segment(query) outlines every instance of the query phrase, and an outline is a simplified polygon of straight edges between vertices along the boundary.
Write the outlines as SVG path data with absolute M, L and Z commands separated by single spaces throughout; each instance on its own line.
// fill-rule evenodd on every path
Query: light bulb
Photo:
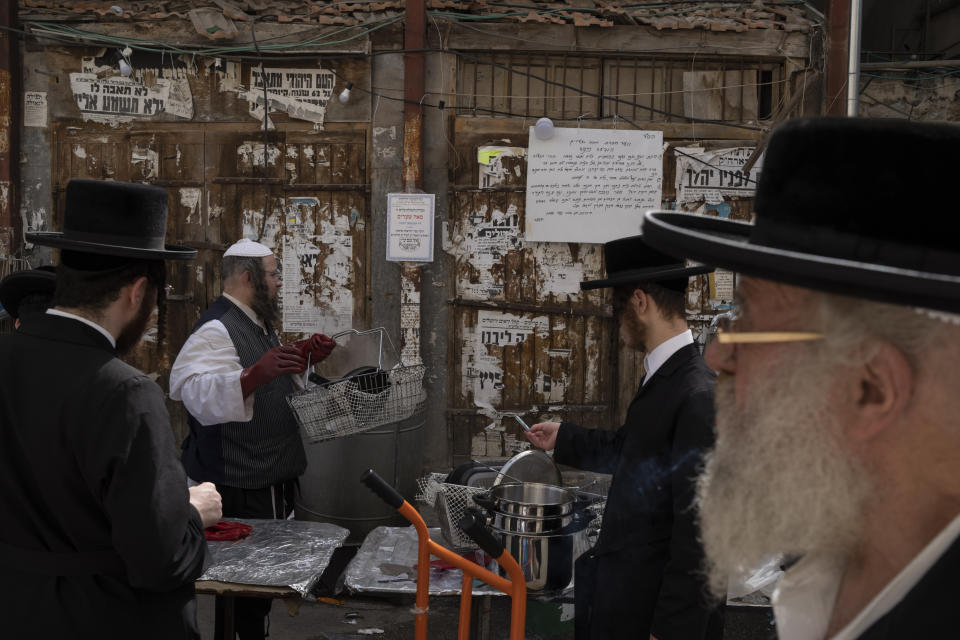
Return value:
M 121 54 L 122 52 L 123 57 L 128 59 L 132 56 L 133 52 L 132 48 L 128 46 L 127 46 L 122 50 Z
M 547 117 L 543 117 L 538 119 L 534 127 L 534 135 L 540 140 L 547 140 L 553 137 L 554 133 L 554 125 L 551 119 Z
M 346 103 L 349 101 L 353 84 L 352 82 L 347 82 L 346 86 L 340 94 L 338 98 L 341 103 Z

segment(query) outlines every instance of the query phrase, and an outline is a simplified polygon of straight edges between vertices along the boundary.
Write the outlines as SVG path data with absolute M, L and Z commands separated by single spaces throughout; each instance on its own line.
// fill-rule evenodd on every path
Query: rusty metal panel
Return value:
M 616 352 L 610 348 L 615 330 L 607 290 L 582 292 L 579 281 L 603 277 L 602 245 L 569 243 L 526 243 L 523 239 L 525 200 L 525 150 L 508 140 L 466 136 L 455 142 L 459 156 L 473 158 L 467 184 L 477 185 L 477 149 L 505 144 L 518 151 L 506 164 L 510 182 L 488 191 L 464 185 L 453 189 L 444 248 L 453 263 L 454 289 L 450 350 L 448 430 L 454 463 L 474 457 L 508 456 L 525 442 L 512 419 L 504 419 L 504 415 L 527 412 L 532 420 L 573 419 L 587 425 L 611 427 L 611 372 L 616 370 Z

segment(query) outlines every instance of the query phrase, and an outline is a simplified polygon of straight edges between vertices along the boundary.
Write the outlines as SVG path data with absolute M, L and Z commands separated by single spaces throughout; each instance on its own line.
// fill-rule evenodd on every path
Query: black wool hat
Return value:
M 53 298 L 56 282 L 56 268 L 51 266 L 44 266 L 39 268 L 15 272 L 0 280 L 0 310 L 15 319 L 19 317 L 19 307 L 22 300 L 33 295 L 45 295 Z
M 164 244 L 167 216 L 167 194 L 165 189 L 149 185 L 84 179 L 74 179 L 67 183 L 63 232 L 32 232 L 26 234 L 27 240 L 38 244 L 85 253 L 102 254 L 137 259 L 194 259 L 198 251 L 186 247 Z
M 655 249 L 645 242 L 643 236 L 639 235 L 606 242 L 603 248 L 607 278 L 600 280 L 584 281 L 580 283 L 581 289 L 586 290 L 632 284 L 657 283 L 667 288 L 683 291 L 687 285 L 689 276 L 711 272 L 714 268 L 703 265 L 686 266 L 683 261 Z
M 648 242 L 662 250 L 754 276 L 848 296 L 960 313 L 960 247 L 945 221 L 953 195 L 955 155 L 960 145 L 960 126 L 892 120 L 825 117 L 793 120 L 776 128 L 770 136 L 755 199 L 755 224 L 665 211 L 647 211 L 642 227 Z

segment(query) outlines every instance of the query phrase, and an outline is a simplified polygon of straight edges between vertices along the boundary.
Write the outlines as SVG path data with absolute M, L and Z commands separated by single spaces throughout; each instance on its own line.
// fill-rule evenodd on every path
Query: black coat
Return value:
M 0 337 L 0 584 L 0 635 L 11 638 L 198 638 L 193 582 L 202 572 L 207 555 L 201 519 L 189 502 L 186 476 L 179 462 L 162 390 L 145 375 L 116 358 L 108 340 L 95 329 L 76 320 L 52 315 L 32 316 L 16 333 Z
M 576 570 L 577 638 L 647 638 L 651 632 L 660 640 L 716 638 L 722 637 L 722 611 L 710 607 L 704 595 L 706 586 L 701 576 L 703 553 L 697 537 L 696 517 L 691 507 L 701 455 L 713 445 L 713 401 L 715 377 L 693 344 L 676 351 L 638 392 L 628 410 L 625 423 L 616 431 L 594 430 L 563 422 L 557 434 L 555 461 L 582 469 L 613 474 L 598 541 L 594 549 L 581 557 Z
M 957 605 L 957 577 L 960 572 L 960 538 L 958 538 L 895 607 L 889 611 L 860 636 L 859 640 L 898 640 L 906 638 L 921 638 L 925 640 L 944 640 L 957 638 L 960 632 L 960 609 Z

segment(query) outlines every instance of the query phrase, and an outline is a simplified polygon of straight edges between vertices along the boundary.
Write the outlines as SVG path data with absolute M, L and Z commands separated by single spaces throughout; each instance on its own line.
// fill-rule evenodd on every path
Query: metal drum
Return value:
M 423 434 L 425 418 L 422 411 L 402 421 L 357 434 L 306 446 L 307 468 L 300 480 L 300 492 L 295 502 L 296 519 L 331 523 L 349 529 L 351 533 L 348 543 L 360 542 L 373 528 L 384 525 L 399 525 L 406 522 L 397 512 L 355 480 L 365 470 L 371 467 L 411 500 L 416 491 L 416 481 L 421 469 Z

